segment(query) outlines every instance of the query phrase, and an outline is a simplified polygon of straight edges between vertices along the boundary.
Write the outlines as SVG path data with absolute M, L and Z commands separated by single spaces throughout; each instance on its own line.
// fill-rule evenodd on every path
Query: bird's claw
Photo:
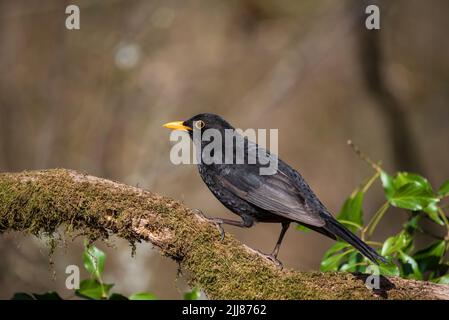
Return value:
M 279 268 L 281 270 L 283 269 L 283 265 L 281 261 L 272 253 L 270 254 L 266 254 L 258 250 L 256 250 L 257 252 L 265 258 L 269 260 L 275 264 L 277 268 Z
M 192 209 L 192 211 L 196 213 L 198 215 L 206 220 L 208 220 L 208 218 L 203 214 L 202 210 L 198 209 Z
M 217 228 L 220 233 L 220 241 L 223 241 L 225 237 L 225 232 L 223 228 L 221 223 L 214 221 L 216 222 L 214 222 Z
M 209 222 L 214 223 L 217 228 L 220 234 L 220 241 L 223 241 L 225 237 L 225 232 L 219 219 L 206 217 L 200 209 L 194 209 L 192 210 Z
M 272 255 L 265 256 L 268 257 L 266 258 L 273 262 L 276 266 L 278 268 L 281 270 L 283 269 L 283 263 L 276 257 Z

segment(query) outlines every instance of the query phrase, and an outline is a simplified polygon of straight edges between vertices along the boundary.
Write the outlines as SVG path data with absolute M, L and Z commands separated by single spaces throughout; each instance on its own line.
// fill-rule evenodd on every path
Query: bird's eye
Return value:
M 201 120 L 195 122 L 195 126 L 197 129 L 201 129 L 205 126 L 205 122 Z

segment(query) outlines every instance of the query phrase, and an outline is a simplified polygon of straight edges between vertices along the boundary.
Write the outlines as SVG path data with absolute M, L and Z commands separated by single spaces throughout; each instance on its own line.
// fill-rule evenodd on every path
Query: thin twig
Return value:
M 358 148 L 358 146 L 353 143 L 352 140 L 348 140 L 347 143 L 353 150 L 362 160 L 366 162 L 375 170 L 380 173 L 382 170 L 381 166 L 380 168 L 380 163 L 378 164 L 373 161 L 364 153 Z

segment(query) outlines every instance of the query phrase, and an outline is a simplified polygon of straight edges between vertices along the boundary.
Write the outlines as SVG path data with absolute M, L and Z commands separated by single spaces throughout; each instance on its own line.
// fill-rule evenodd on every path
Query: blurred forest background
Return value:
M 175 166 L 169 162 L 169 131 L 160 127 L 163 122 L 185 119 L 200 112 L 218 113 L 240 128 L 279 128 L 279 155 L 302 173 L 325 204 L 336 214 L 347 196 L 372 170 L 345 145 L 350 138 L 375 160 L 382 160 L 387 170 L 412 170 L 427 176 L 435 186 L 449 177 L 449 2 L 445 0 L 344 1 L 280 0 L 107 0 L 64 1 L 60 0 L 0 0 L 0 171 L 64 167 L 142 187 L 180 200 L 213 216 L 232 216 L 206 189 L 193 165 Z M 8 233 L 0 237 L 0 298 L 8 298 L 17 291 L 38 292 L 57 290 L 67 297 L 72 293 L 65 289 L 65 267 L 70 264 L 82 265 L 82 238 L 60 247 L 53 256 L 54 266 L 49 267 L 48 248 L 44 241 L 17 233 Z M 151 291 L 161 298 L 181 298 L 187 288 L 174 263 L 147 244 L 140 244 L 134 259 L 126 242 L 113 239 L 109 245 L 99 244 L 107 253 L 105 281 L 115 282 L 117 291 L 126 294 L 139 291 Z M 299 232 L 290 228 L 279 256 L 287 267 L 303 270 L 317 270 L 322 255 L 332 242 L 317 234 Z M 278 237 L 279 226 L 260 224 L 249 230 L 225 227 L 245 243 L 268 253 Z M 397 209 L 385 217 L 375 237 L 381 239 L 397 231 L 406 216 Z M 381 7 L 381 31 L 365 30 L 365 6 L 375 3 Z M 65 7 L 75 3 L 81 8 L 81 30 L 65 29 Z M 371 216 L 381 203 L 383 196 L 379 185 L 365 202 L 365 216 Z

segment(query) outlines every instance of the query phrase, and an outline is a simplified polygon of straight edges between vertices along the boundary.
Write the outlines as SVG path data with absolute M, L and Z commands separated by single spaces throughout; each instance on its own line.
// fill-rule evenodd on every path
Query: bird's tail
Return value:
M 380 255 L 372 248 L 364 242 L 358 237 L 335 219 L 329 219 L 326 223 L 326 229 L 340 238 L 344 240 L 350 244 L 366 257 L 374 263 L 378 265 L 379 261 L 385 263 L 387 263 L 386 259 Z

